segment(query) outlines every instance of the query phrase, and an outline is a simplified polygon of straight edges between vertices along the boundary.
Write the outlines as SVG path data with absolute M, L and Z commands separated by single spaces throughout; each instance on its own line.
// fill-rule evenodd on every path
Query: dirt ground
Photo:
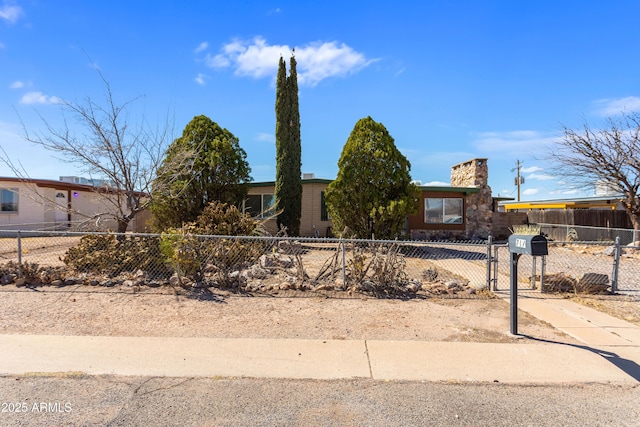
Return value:
M 328 298 L 311 293 L 294 292 L 265 296 L 240 295 L 213 289 L 175 292 L 172 288 L 137 288 L 121 286 L 111 288 L 84 286 L 22 288 L 7 285 L 0 287 L 0 303 L 2 307 L 0 330 L 3 334 L 38 334 L 241 338 L 356 339 L 497 342 L 514 342 L 516 338 L 509 336 L 509 304 L 501 299 L 488 297 L 452 298 L 377 299 L 363 296 L 344 298 Z M 573 343 L 573 339 L 523 312 L 519 316 L 519 332 L 536 338 Z M 533 341 L 518 339 L 520 343 Z
M 216 289 L 187 291 L 164 287 L 157 288 L 117 286 L 112 288 L 77 285 L 64 287 L 42 286 L 27 288 L 5 285 L 0 287 L 0 333 L 11 334 L 19 333 L 81 335 L 205 337 L 232 338 L 379 339 L 446 341 L 509 342 L 516 340 L 507 334 L 510 328 L 508 303 L 487 293 L 479 295 L 435 296 L 421 294 L 412 299 L 381 299 L 338 292 L 330 298 L 317 293 L 295 291 L 273 292 L 268 295 L 240 295 Z M 630 322 L 640 324 L 640 295 L 567 295 L 560 295 Z M 69 247 L 78 243 L 79 237 L 53 239 L 49 238 L 23 239 L 23 258 L 44 265 L 62 265 L 61 258 Z M 570 338 L 525 313 L 519 313 L 519 332 L 542 339 L 574 342 Z M 321 251 L 307 253 L 305 265 L 313 275 L 330 254 Z M 12 240 L 0 248 L 0 261 L 13 259 L 16 249 Z M 407 267 L 419 272 L 434 264 L 434 260 L 411 259 Z M 472 261 L 454 259 L 451 271 L 464 271 L 470 274 Z M 439 278 L 458 278 L 438 264 Z M 583 251 L 594 251 L 592 247 L 586 246 Z
M 582 304 L 618 318 L 634 324 L 640 325 L 640 300 L 638 296 L 624 295 L 571 295 L 569 298 L 573 301 Z

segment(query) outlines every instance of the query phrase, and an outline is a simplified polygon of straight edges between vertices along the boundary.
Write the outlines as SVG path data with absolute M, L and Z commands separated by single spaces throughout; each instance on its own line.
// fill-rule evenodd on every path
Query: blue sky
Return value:
M 21 140 L 21 119 L 29 129 L 43 128 L 38 114 L 55 124 L 60 121 L 58 98 L 78 102 L 88 96 L 100 101 L 104 90 L 92 64 L 99 68 L 111 85 L 117 101 L 124 102 L 136 98 L 131 111 L 131 121 L 142 115 L 153 124 L 172 114 L 176 137 L 194 116 L 204 114 L 236 135 L 246 153 L 256 182 L 275 179 L 275 77 L 280 54 L 287 58 L 295 47 L 299 79 L 303 170 L 322 178 L 335 178 L 340 152 L 357 120 L 369 116 L 387 126 L 397 146 L 412 163 L 412 178 L 426 184 L 449 181 L 450 166 L 475 157 L 489 158 L 490 182 L 494 195 L 515 197 L 515 161 L 523 161 L 522 200 L 592 195 L 552 175 L 547 155 L 563 124 L 576 128 L 585 119 L 597 128 L 606 116 L 640 109 L 639 49 L 640 45 L 640 1 L 394 1 L 160 1 L 88 1 L 0 0 L 0 146 L 35 179 L 78 174 L 73 165 L 53 159 L 50 153 Z M 14 175 L 0 163 L 0 176 Z

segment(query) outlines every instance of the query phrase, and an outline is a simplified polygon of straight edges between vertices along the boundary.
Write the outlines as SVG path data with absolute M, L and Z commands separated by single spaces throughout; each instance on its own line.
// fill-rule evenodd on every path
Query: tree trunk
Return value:
M 130 220 L 129 218 L 119 218 L 117 221 L 117 232 L 120 233 L 125 233 L 127 230 Z

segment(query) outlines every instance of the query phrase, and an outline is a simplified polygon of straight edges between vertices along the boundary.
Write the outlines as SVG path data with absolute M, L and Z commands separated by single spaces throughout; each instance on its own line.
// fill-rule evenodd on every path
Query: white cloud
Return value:
M 199 53 L 206 50 L 209 47 L 208 42 L 204 41 L 205 42 L 200 43 L 196 49 L 194 51 L 195 53 Z
M 431 181 L 429 182 L 424 182 L 420 185 L 425 186 L 443 187 L 447 187 L 451 186 L 450 182 L 435 181 Z
M 514 156 L 530 155 L 537 153 L 546 153 L 551 145 L 557 141 L 558 137 L 548 134 L 536 131 L 526 130 L 520 131 L 507 131 L 485 132 L 476 134 L 476 138 L 473 142 L 477 149 L 484 153 L 503 154 Z
M 549 191 L 549 194 L 556 195 L 572 195 L 581 193 L 581 190 L 574 188 L 566 188 L 564 189 L 560 189 Z
M 11 89 L 19 89 L 25 87 L 25 83 L 21 81 L 14 81 L 10 86 Z
M 534 195 L 538 193 L 539 191 L 539 189 L 532 188 L 524 190 L 522 194 L 525 196 Z
M 18 6 L 9 5 L 5 3 L 0 9 L 0 19 L 4 20 L 11 24 L 15 23 L 23 13 L 22 9 Z
M 397 77 L 404 73 L 406 69 L 406 67 L 401 67 L 400 69 L 395 72 L 394 77 Z
M 640 111 L 640 97 L 629 96 L 624 98 L 616 99 L 604 99 L 595 101 L 596 110 L 597 114 L 605 117 L 618 115 L 624 112 L 627 113 L 638 111 Z
M 537 166 L 530 166 L 532 167 L 522 168 L 521 167 L 521 172 L 526 173 L 533 173 L 543 171 L 543 168 L 541 168 Z
M 34 92 L 29 92 L 24 95 L 23 96 L 20 101 L 21 104 L 29 105 L 34 104 L 58 104 L 62 102 L 60 98 L 53 96 L 48 96 L 39 91 L 32 91 Z
M 367 58 L 344 43 L 340 43 L 335 42 L 316 42 L 295 48 L 295 53 L 299 85 L 315 86 L 324 79 L 336 76 L 346 76 L 357 72 L 375 61 Z M 257 37 L 250 41 L 235 40 L 223 46 L 219 54 L 206 56 L 205 63 L 212 68 L 218 69 L 231 67 L 236 75 L 256 78 L 275 77 L 280 57 L 289 58 L 293 49 L 287 45 L 269 45 L 262 37 Z
M 202 86 L 206 85 L 206 80 L 207 76 L 201 73 L 200 73 L 195 77 L 194 81 L 198 84 Z
M 546 174 L 542 174 L 534 173 L 527 176 L 527 179 L 539 180 L 543 181 L 548 180 L 552 180 L 556 179 L 556 177 L 551 175 Z
M 269 142 L 274 143 L 275 141 L 275 135 L 268 133 L 260 133 L 255 137 L 256 141 L 263 142 Z
M 205 63 L 208 67 L 212 68 L 217 69 L 225 68 L 231 65 L 231 62 L 222 54 L 213 55 L 207 54 L 205 58 Z

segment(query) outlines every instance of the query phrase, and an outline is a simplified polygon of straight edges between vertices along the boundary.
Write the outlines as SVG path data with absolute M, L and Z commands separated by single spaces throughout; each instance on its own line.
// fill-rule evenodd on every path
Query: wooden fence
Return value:
M 527 212 L 529 223 L 542 223 L 551 224 L 574 225 L 610 228 L 633 228 L 631 221 L 625 211 L 618 210 L 580 209 L 568 209 L 566 210 L 534 210 Z

